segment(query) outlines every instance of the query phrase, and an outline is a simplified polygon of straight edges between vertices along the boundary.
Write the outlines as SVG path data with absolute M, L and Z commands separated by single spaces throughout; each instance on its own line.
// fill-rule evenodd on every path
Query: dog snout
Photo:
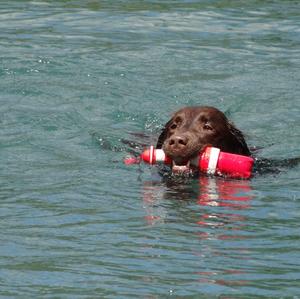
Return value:
M 188 137 L 183 135 L 175 135 L 171 137 L 170 138 L 168 142 L 168 146 L 173 149 L 182 149 L 186 148 L 186 147 L 188 143 Z

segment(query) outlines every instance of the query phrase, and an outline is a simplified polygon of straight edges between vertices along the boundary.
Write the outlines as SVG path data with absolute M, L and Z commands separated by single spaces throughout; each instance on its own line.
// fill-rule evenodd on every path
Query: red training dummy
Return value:
M 206 147 L 204 151 L 200 152 L 198 156 L 190 161 L 191 165 L 198 168 L 201 172 L 206 173 L 212 175 L 219 175 L 234 178 L 247 179 L 251 177 L 253 164 L 254 162 L 253 158 L 246 156 L 222 152 L 218 148 L 212 147 Z M 147 149 L 141 154 L 139 159 L 131 158 L 124 160 L 125 164 L 139 163 L 140 159 L 143 161 L 152 165 L 161 162 L 168 165 L 172 164 L 172 160 L 168 157 L 167 157 L 162 149 L 156 149 L 152 146 L 148 149 Z

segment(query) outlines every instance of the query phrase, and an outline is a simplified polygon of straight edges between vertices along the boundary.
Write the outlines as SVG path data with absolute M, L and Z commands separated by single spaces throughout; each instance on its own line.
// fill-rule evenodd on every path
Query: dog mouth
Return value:
M 172 173 L 178 174 L 185 173 L 190 173 L 191 169 L 191 165 L 190 160 L 185 164 L 180 164 L 182 165 L 175 164 L 177 163 L 173 161 L 172 164 Z
M 180 175 L 187 175 L 195 173 L 197 170 L 197 168 L 195 166 L 195 161 L 192 161 L 195 159 L 189 159 L 189 160 L 177 162 L 173 160 L 172 162 L 171 169 L 173 174 Z
M 168 157 L 172 160 L 171 169 L 172 174 L 181 175 L 186 175 L 193 174 L 197 172 L 198 172 L 198 165 L 197 160 L 199 153 L 200 150 L 202 150 L 202 147 L 199 148 L 198 146 L 194 148 L 190 149 L 186 149 L 182 151 L 171 149 L 167 146 L 166 147 L 162 147 Z

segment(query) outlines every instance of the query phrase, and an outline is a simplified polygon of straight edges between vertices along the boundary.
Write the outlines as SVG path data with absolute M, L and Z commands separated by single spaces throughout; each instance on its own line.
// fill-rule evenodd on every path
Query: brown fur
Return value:
M 184 164 L 190 159 L 194 157 L 208 145 L 216 147 L 221 149 L 221 151 L 250 156 L 250 152 L 241 131 L 234 126 L 221 111 L 213 107 L 198 106 L 196 107 L 186 107 L 179 110 L 173 116 L 166 124 L 158 140 L 156 148 L 162 148 L 169 157 L 179 165 Z

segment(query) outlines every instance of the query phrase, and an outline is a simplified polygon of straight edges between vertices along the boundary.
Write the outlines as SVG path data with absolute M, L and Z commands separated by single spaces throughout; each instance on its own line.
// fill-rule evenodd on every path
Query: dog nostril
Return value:
M 187 143 L 185 140 L 181 139 L 179 139 L 178 142 L 180 145 L 184 145 L 184 147 Z
M 186 138 L 184 138 L 177 136 L 175 136 L 169 140 L 169 145 L 172 146 L 178 146 L 183 147 L 181 146 L 186 146 L 188 142 Z

